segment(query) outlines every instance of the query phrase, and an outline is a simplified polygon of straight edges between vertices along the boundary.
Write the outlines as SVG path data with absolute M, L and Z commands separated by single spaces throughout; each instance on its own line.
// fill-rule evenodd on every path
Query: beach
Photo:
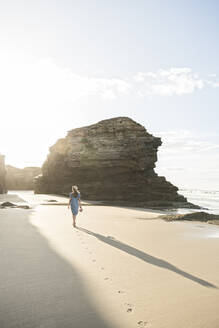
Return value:
M 83 328 L 87 327 L 102 328 L 152 327 L 157 328 L 217 328 L 219 324 L 219 227 L 198 222 L 167 222 L 158 217 L 163 212 L 143 209 L 111 206 L 98 206 L 87 203 L 77 218 L 77 229 L 73 229 L 71 212 L 66 206 L 57 204 L 67 204 L 67 198 L 50 195 L 35 195 L 31 192 L 12 192 L 7 195 L 0 195 L 0 202 L 9 201 L 18 204 L 28 204 L 31 209 L 11 208 L 0 209 L 0 247 L 1 255 L 0 288 L 0 328 L 67 327 Z

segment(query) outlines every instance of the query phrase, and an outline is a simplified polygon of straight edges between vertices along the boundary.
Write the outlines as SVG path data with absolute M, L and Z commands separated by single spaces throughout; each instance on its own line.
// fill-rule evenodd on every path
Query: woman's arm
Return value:
M 80 208 L 82 209 L 81 202 L 81 200 L 79 196 L 78 200 Z
M 68 209 L 69 209 L 71 201 L 72 197 L 71 199 L 71 195 L 69 198 Z

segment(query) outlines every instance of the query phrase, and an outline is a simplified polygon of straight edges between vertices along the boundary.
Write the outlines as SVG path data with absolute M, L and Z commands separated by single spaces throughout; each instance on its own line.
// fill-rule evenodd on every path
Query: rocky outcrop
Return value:
M 38 176 L 41 172 L 41 168 L 37 167 L 27 167 L 22 169 L 7 165 L 6 168 L 7 175 L 6 176 L 6 185 L 8 190 L 32 190 L 34 189 L 34 185 L 33 181 L 34 177 Z
M 2 202 L 4 203 L 0 204 L 0 209 L 11 208 L 19 208 L 26 209 L 30 209 L 30 206 L 26 205 L 17 205 L 10 202 Z
M 161 143 L 161 139 L 148 133 L 145 128 L 131 119 L 126 117 L 119 117 L 101 121 L 98 123 L 90 126 L 79 128 L 69 131 L 66 137 L 57 141 L 55 145 L 50 148 L 50 153 L 42 168 L 42 175 L 35 179 L 35 193 L 45 193 L 68 194 L 71 190 L 71 185 L 79 185 L 83 198 L 89 200 L 101 200 L 107 202 L 119 204 L 129 204 L 133 206 L 164 207 L 172 206 L 177 207 L 181 206 L 186 207 L 193 206 L 182 196 L 177 193 L 178 188 L 166 181 L 165 177 L 161 177 L 156 174 L 154 170 L 157 159 L 157 150 Z
M 181 221 L 185 220 L 190 221 L 198 221 L 210 223 L 219 225 L 219 215 L 212 214 L 205 212 L 199 211 L 201 212 L 185 213 L 186 214 L 165 215 L 159 216 L 163 219 L 167 221 Z
M 5 162 L 4 156 L 0 154 L 0 194 L 5 193 L 6 193 L 7 189 L 6 187 L 5 176 L 6 178 Z

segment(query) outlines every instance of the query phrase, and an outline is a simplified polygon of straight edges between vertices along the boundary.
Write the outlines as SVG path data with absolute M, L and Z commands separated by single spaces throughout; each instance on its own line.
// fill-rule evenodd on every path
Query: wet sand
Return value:
M 72 229 L 71 211 L 65 206 L 39 205 L 53 199 L 62 202 L 66 200 L 62 197 L 43 195 L 31 195 L 31 193 L 20 192 L 15 195 L 0 196 L 0 202 L 7 200 L 22 203 L 28 202 L 33 209 L 27 210 L 14 208 L 0 209 L 0 247 L 1 259 L 0 282 L 0 328 L 56 327 L 95 328 L 145 327 L 164 328 L 219 328 L 219 227 L 197 222 L 166 222 L 156 217 L 161 214 L 154 211 L 107 206 L 84 206 L 84 212 L 78 215 L 77 223 L 78 229 Z

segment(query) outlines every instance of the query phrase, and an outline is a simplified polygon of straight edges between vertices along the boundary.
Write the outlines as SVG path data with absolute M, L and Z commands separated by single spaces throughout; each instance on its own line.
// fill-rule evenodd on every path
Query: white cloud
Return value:
M 138 72 L 137 74 L 133 76 L 134 83 L 135 82 L 144 82 L 146 78 L 147 74 L 146 73 Z
M 208 81 L 210 80 L 206 81 L 206 83 L 215 88 L 219 87 L 219 82 L 217 81 Z
M 195 72 L 194 74 L 190 68 L 185 67 L 183 68 L 179 68 L 161 69 L 155 72 L 148 72 L 146 73 L 140 72 L 133 77 L 133 80 L 138 83 L 138 88 L 139 88 L 138 92 L 141 96 L 144 95 L 159 95 L 163 96 L 180 95 L 191 93 L 198 89 L 202 89 L 205 85 L 205 81 L 199 77 Z
M 166 154 L 186 153 L 194 153 L 194 152 L 198 153 L 219 149 L 219 144 L 217 143 L 212 142 L 204 140 L 203 141 L 203 137 L 199 136 L 194 136 L 190 131 L 184 130 L 178 130 L 180 131 L 159 132 L 158 134 L 161 138 L 163 143 L 160 149 L 160 151 Z
M 91 76 L 85 76 L 76 74 L 69 69 L 60 67 L 52 59 L 46 59 L 38 61 L 33 58 L 26 58 L 26 60 L 18 60 L 14 57 L 11 61 L 7 58 L 0 58 L 0 88 L 1 94 L 0 103 L 1 107 L 10 110 L 21 108 L 22 112 L 26 108 L 34 108 L 38 109 L 42 107 L 47 109 L 56 107 L 67 101 L 73 102 L 81 98 L 92 96 L 96 96 L 105 99 L 113 99 L 122 94 L 127 94 L 131 87 L 130 83 L 124 79 L 114 78 L 106 78 Z
M 0 90 L 1 94 L 0 103 L 0 107 L 4 109 L 4 112 L 19 111 L 22 113 L 27 112 L 31 109 L 43 113 L 60 109 L 66 102 L 71 103 L 89 97 L 95 97 L 107 100 L 113 100 L 121 96 L 144 97 L 148 95 L 153 95 L 166 96 L 187 94 L 202 89 L 206 86 L 215 87 L 219 87 L 219 83 L 215 77 L 205 79 L 201 78 L 189 68 L 183 67 L 165 69 L 161 69 L 154 72 L 140 72 L 131 77 L 100 77 L 96 74 L 89 76 L 74 73 L 70 68 L 64 68 L 60 66 L 52 59 L 37 60 L 29 55 L 24 58 L 18 57 L 12 55 L 11 57 L 0 54 Z

